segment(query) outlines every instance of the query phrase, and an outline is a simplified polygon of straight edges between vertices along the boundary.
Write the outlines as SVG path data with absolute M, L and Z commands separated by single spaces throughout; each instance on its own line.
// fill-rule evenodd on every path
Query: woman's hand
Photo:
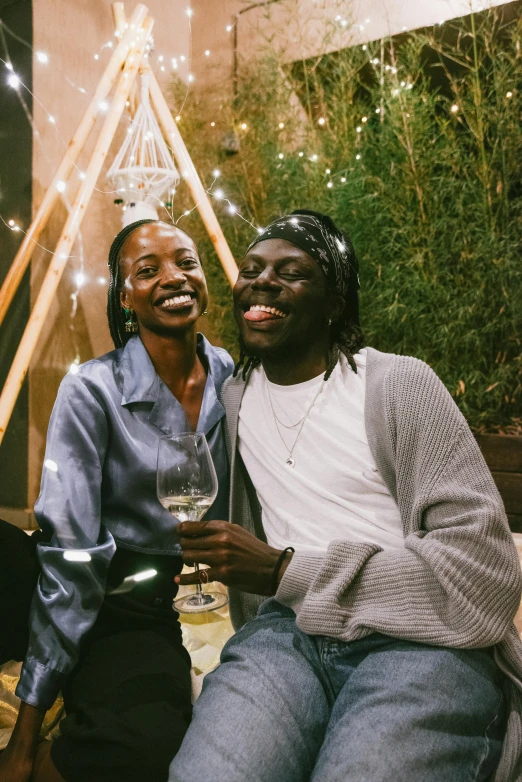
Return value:
M 45 715 L 44 711 L 22 701 L 15 726 L 9 743 L 4 751 L 0 755 L 0 782 L 28 782 L 31 778 L 38 741 L 39 732 Z
M 0 753 L 0 782 L 27 782 L 31 779 L 33 764 L 32 758 L 22 757 L 8 745 L 6 749 Z
M 282 551 L 271 547 L 240 527 L 227 521 L 213 520 L 201 522 L 182 522 L 178 528 L 184 563 L 191 566 L 197 563 L 208 565 L 207 575 L 209 581 L 217 581 L 245 592 L 268 596 L 273 594 L 272 586 L 273 572 Z M 181 585 L 198 584 L 200 580 L 197 573 L 175 576 L 175 582 Z M 279 576 L 281 577 L 288 562 L 288 557 L 280 568 Z

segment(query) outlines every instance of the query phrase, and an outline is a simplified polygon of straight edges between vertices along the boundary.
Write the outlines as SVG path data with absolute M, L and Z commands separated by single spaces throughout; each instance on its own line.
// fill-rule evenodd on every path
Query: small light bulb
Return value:
M 158 58 L 159 63 L 164 61 L 164 57 L 165 56 L 161 55 Z
M 190 210 L 186 210 L 184 213 L 184 216 L 186 216 L 190 215 Z
M 405 87 L 406 86 L 406 82 L 405 81 L 401 81 L 400 84 L 401 87 Z
M 180 58 L 181 62 L 185 62 L 186 58 L 185 55 L 180 55 Z
M 175 118 L 176 122 L 179 122 L 181 120 L 181 116 L 179 115 L 178 114 Z
M 362 46 L 362 50 L 365 51 L 367 50 L 367 46 L 366 44 Z
M 311 160 L 315 162 L 316 160 L 317 162 L 318 158 L 317 154 L 315 154 L 311 156 Z
M 108 103 L 105 101 L 100 101 L 98 105 L 100 111 L 104 112 L 107 111 L 108 107 Z
M 224 193 L 222 189 L 218 189 L 213 192 L 214 197 L 219 200 L 219 199 L 223 199 L 224 195 Z
M 70 365 L 69 369 L 69 373 L 74 375 L 78 373 L 79 370 L 78 365 L 78 364 L 74 362 Z
M 344 183 L 346 182 L 346 178 L 345 177 L 341 177 L 341 182 Z
M 85 277 L 84 273 L 80 272 L 78 272 L 75 276 L 75 281 L 76 285 L 78 288 L 82 287 L 85 281 Z
M 513 92 L 512 91 L 508 91 L 506 94 L 507 99 L 508 98 L 511 98 L 513 96 Z
M 106 42 L 108 43 L 106 44 L 108 48 L 112 48 L 113 47 L 113 43 L 112 41 L 108 41 L 110 42 Z
M 211 125 L 211 127 L 215 127 L 215 123 L 214 121 L 210 123 Z
M 241 125 L 241 129 L 244 130 L 246 130 L 248 126 L 247 125 L 246 123 L 242 123 Z
M 279 128 L 282 129 L 285 127 L 284 123 L 282 122 L 279 123 Z
M 362 155 L 358 154 L 356 156 L 356 160 L 360 160 L 361 156 Z
M 66 184 L 64 181 L 60 180 L 56 183 L 56 190 L 57 188 L 58 192 L 62 193 L 64 192 L 66 188 Z
M 330 188 L 334 187 L 333 186 L 333 184 L 331 181 L 327 183 L 327 187 Z
M 265 228 L 259 227 L 258 226 L 257 231 L 259 234 L 263 233 L 264 229 Z
M 230 32 L 232 29 L 232 25 L 227 25 L 225 29 L 226 29 L 227 32 Z
M 11 219 L 8 221 L 8 225 L 11 227 L 15 225 L 15 221 Z
M 187 76 L 189 82 L 193 82 L 195 77 L 194 76 L 193 74 L 188 74 L 188 78 Z
M 193 13 L 194 13 L 192 8 L 188 7 L 186 10 L 186 14 L 190 19 L 193 15 Z
M 221 173 L 220 170 L 216 169 L 214 169 L 212 173 L 215 179 L 219 177 Z
M 362 131 L 362 127 L 361 126 L 357 126 L 356 128 L 356 132 L 359 133 L 363 132 Z
M 5 66 L 9 71 L 13 71 L 13 66 L 11 62 L 7 62 L 6 61 Z
M 91 561 L 91 556 L 88 551 L 71 550 L 67 550 L 63 552 L 63 558 L 67 560 L 73 562 L 87 562 Z
M 366 123 L 368 119 L 365 115 L 363 118 L 362 116 L 362 123 Z
M 283 153 L 279 153 L 278 157 L 279 159 L 283 159 L 284 158 L 284 154 Z
M 18 89 L 20 85 L 20 81 L 19 77 L 15 74 L 14 73 L 8 77 L 7 81 L 8 85 L 14 89 Z
M 459 111 L 459 107 L 457 104 L 453 104 L 450 109 L 452 113 L 456 113 Z
M 95 60 L 98 60 L 99 59 L 99 55 L 97 54 L 95 54 L 94 57 Z
M 49 62 L 49 58 L 47 54 L 41 51 L 36 51 L 36 56 L 37 60 L 41 63 L 46 64 Z
M 237 212 L 237 208 L 235 205 L 231 204 L 228 207 L 228 211 L 230 214 L 234 214 Z
M 372 61 L 372 62 L 374 65 L 378 65 L 380 62 L 378 58 L 374 58 Z
M 160 69 L 163 73 L 165 71 L 165 67 L 163 65 L 162 67 L 161 65 Z
M 325 173 L 330 174 L 331 172 L 331 171 L 328 167 L 325 172 Z
M 50 115 L 49 114 L 48 120 L 51 124 L 55 124 L 56 121 L 54 116 Z
M 107 279 L 105 277 L 101 276 L 97 278 L 98 282 L 100 285 L 104 285 L 107 283 Z
M 326 121 L 325 118 L 321 117 L 318 120 L 318 124 L 320 125 L 324 125 Z
M 137 573 L 131 577 L 133 581 L 138 582 L 149 579 L 157 575 L 157 571 L 154 569 L 150 569 Z
M 303 157 L 304 155 L 304 154 L 302 151 L 298 153 L 299 158 L 300 157 Z
M 206 49 L 204 53 L 206 57 L 210 56 L 210 50 Z

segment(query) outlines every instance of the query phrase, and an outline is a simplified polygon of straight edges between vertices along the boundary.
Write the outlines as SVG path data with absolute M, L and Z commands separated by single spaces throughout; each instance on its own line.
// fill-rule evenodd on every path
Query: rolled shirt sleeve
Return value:
M 104 598 L 107 571 L 115 549 L 114 537 L 101 523 L 102 470 L 109 434 L 108 419 L 93 387 L 89 387 L 87 378 L 68 375 L 62 381 L 50 421 L 40 494 L 35 507 L 35 515 L 48 540 L 45 544 L 39 543 L 38 550 L 41 572 L 31 607 L 29 644 L 16 693 L 22 700 L 39 708 L 46 709 L 52 705 L 66 676 L 75 667 L 82 638 L 94 624 Z

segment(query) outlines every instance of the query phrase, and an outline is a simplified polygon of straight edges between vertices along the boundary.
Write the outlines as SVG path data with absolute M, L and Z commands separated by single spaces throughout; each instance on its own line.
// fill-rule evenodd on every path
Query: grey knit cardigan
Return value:
M 294 554 L 281 582 L 275 598 L 295 611 L 297 624 L 307 634 L 329 636 L 347 642 L 378 632 L 423 643 L 459 648 L 494 647 L 495 659 L 506 675 L 507 727 L 501 761 L 493 782 L 521 782 L 522 776 L 522 644 L 512 621 L 521 600 L 522 578 L 518 558 L 498 491 L 468 425 L 441 381 L 425 363 L 411 357 L 388 354 L 367 348 L 365 423 L 370 448 L 379 470 L 400 511 L 404 531 L 405 549 L 384 551 L 376 544 L 333 541 L 324 555 Z M 259 501 L 237 449 L 238 414 L 246 382 L 240 377 L 229 379 L 222 388 L 222 399 L 227 411 L 227 443 L 231 464 L 230 519 L 265 541 Z M 264 598 L 230 589 L 231 618 L 236 629 L 253 617 Z

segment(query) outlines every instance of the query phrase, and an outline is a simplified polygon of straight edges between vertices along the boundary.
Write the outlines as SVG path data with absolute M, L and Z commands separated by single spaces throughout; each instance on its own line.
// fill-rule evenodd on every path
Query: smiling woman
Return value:
M 151 220 L 130 224 L 114 239 L 109 258 L 111 279 L 108 297 L 108 319 L 116 350 L 83 365 L 62 381 L 50 423 L 41 491 L 34 511 L 42 531 L 38 555 L 41 571 L 29 620 L 30 638 L 17 692 L 23 703 L 9 747 L 0 755 L 0 781 L 33 782 L 97 780 L 111 782 L 166 778 L 169 763 L 179 746 L 191 717 L 190 657 L 184 648 L 177 614 L 171 608 L 177 589 L 174 579 L 184 566 L 176 523 L 156 497 L 156 459 L 160 437 L 195 430 L 205 433 L 219 480 L 219 492 L 205 519 L 226 518 L 228 470 L 222 427 L 225 412 L 218 398 L 223 383 L 232 370 L 232 360 L 225 351 L 211 346 L 197 330 L 197 320 L 207 306 L 208 292 L 200 258 L 192 238 L 174 226 Z M 31 778 L 39 724 L 61 688 L 67 714 L 57 741 L 42 746 Z M 155 574 L 143 583 L 134 576 L 144 572 Z M 133 579 L 132 592 L 120 587 Z

